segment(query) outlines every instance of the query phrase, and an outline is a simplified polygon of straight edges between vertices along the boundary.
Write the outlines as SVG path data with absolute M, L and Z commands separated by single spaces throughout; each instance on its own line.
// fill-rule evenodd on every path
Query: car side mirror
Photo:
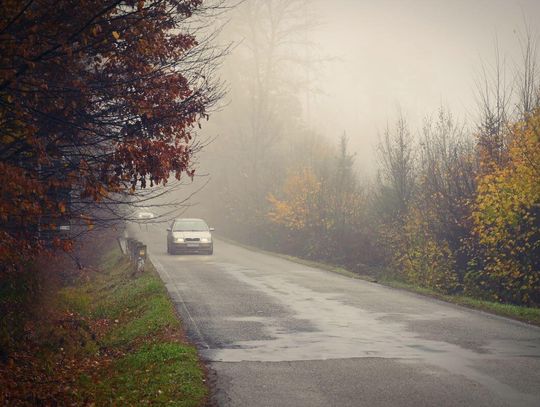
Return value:
M 216 230 L 214 229 L 216 228 L 211 227 L 209 229 L 211 232 Z
M 170 227 L 166 229 L 169 233 L 172 229 Z

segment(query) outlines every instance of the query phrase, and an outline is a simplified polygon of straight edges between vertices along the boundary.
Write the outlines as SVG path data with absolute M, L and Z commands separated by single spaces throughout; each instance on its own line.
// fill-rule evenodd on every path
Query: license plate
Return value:
M 199 244 L 197 243 L 187 243 L 187 247 L 199 247 Z

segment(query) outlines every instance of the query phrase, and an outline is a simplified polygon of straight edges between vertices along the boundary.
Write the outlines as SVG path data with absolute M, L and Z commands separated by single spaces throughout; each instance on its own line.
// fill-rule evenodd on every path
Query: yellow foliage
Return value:
M 398 243 L 397 248 L 398 266 L 408 281 L 421 286 L 448 293 L 455 291 L 460 285 L 456 269 L 456 261 L 448 242 L 437 238 L 430 226 L 433 222 L 433 214 L 427 209 L 422 210 L 414 206 L 406 218 L 402 231 L 395 239 Z
M 317 218 L 318 210 L 318 197 L 321 190 L 321 183 L 311 168 L 304 168 L 296 172 L 291 172 L 285 181 L 282 192 L 283 196 L 282 200 L 276 198 L 273 194 L 269 194 L 268 199 L 272 206 L 272 210 L 268 214 L 268 218 L 273 222 L 284 226 L 293 230 L 301 230 L 312 225 Z
M 540 229 L 540 109 L 511 129 L 511 140 L 508 163 L 481 177 L 478 183 L 478 193 L 472 217 L 474 225 L 473 231 L 481 247 L 483 267 L 478 276 L 485 288 L 492 292 L 493 297 L 501 300 L 528 303 L 540 300 Z

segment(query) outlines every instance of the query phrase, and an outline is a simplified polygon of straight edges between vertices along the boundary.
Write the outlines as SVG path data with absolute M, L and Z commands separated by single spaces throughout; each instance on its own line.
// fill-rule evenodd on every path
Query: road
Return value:
M 217 240 L 213 256 L 172 256 L 166 254 L 165 226 L 150 226 L 146 229 L 133 226 L 131 232 L 148 245 L 150 256 L 162 278 L 183 320 L 190 338 L 197 346 L 212 375 L 215 403 L 220 406 L 278 407 L 283 406 L 416 406 L 540 406 L 540 328 L 372 283 L 305 266 L 274 256 L 253 251 Z

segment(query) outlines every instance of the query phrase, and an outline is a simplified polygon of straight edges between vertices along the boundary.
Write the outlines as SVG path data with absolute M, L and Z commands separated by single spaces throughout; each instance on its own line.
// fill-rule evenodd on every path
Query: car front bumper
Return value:
M 174 252 L 179 253 L 203 253 L 212 251 L 213 247 L 213 243 L 200 243 L 202 242 L 196 243 L 176 243 L 172 242 L 171 248 Z

